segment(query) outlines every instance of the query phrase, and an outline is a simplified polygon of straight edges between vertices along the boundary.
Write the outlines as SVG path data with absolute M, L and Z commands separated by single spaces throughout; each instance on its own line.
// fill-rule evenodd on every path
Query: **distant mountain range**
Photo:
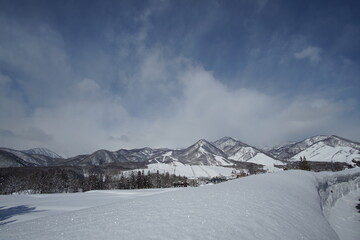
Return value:
M 91 154 L 72 157 L 66 159 L 48 149 L 38 148 L 22 151 L 5 148 L 0 148 L 0 167 L 53 166 L 73 166 L 110 165 L 120 163 L 144 163 L 148 165 L 153 164 L 178 164 L 194 166 L 208 166 L 229 167 L 239 163 L 245 162 L 263 165 L 265 169 L 269 169 L 274 168 L 274 165 L 282 165 L 290 161 L 299 161 L 301 157 L 305 157 L 308 161 L 331 162 L 345 162 L 353 165 L 353 160 L 360 161 L 360 143 L 349 140 L 336 136 L 314 136 L 299 142 L 287 144 L 270 149 L 266 151 L 249 145 L 230 137 L 224 137 L 216 141 L 212 142 L 202 139 L 187 148 L 181 149 L 161 149 L 143 148 L 130 150 L 122 149 L 117 151 L 99 150 Z

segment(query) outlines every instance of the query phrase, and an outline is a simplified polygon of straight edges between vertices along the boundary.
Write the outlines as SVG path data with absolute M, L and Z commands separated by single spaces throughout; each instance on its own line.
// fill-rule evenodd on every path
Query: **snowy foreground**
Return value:
M 0 239 L 145 239 L 288 239 L 356 239 L 360 234 L 360 214 L 355 210 L 360 191 L 360 168 L 334 173 L 316 173 L 300 171 L 288 171 L 252 176 L 231 181 L 216 185 L 194 188 L 123 191 L 96 191 L 85 193 L 68 194 L 0 196 Z

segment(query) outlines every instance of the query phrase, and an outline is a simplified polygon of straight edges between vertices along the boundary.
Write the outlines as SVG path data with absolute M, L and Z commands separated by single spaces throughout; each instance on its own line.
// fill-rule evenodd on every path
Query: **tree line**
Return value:
M 64 168 L 58 167 L 56 168 L 4 168 L 0 169 L 0 194 L 8 194 L 25 192 L 34 193 L 68 193 L 95 190 L 120 189 L 133 189 L 156 188 L 165 188 L 174 186 L 174 183 L 183 182 L 187 182 L 187 178 L 167 173 L 151 173 L 148 171 L 145 175 L 144 171 L 126 171 L 114 172 L 105 171 L 100 168 L 95 168 L 88 170 L 72 168 Z

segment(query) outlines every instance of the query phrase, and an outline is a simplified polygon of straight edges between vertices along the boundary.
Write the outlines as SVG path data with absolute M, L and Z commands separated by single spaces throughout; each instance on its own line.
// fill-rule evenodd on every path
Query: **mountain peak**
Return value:
M 200 146 L 211 144 L 209 142 L 204 139 L 201 139 L 197 141 L 196 144 Z
M 313 143 L 324 140 L 325 139 L 333 137 L 337 137 L 333 135 L 329 136 L 331 135 L 317 135 L 312 137 L 311 137 L 304 140 L 302 141 L 309 141 Z
M 226 158 L 226 154 L 211 143 L 204 139 L 199 139 L 196 143 L 185 149 L 172 151 L 172 159 L 176 159 L 184 164 L 199 165 L 232 165 Z
M 213 142 L 213 143 L 216 147 L 220 149 L 224 152 L 231 155 L 234 151 L 238 151 L 235 149 L 238 149 L 244 147 L 249 147 L 249 145 L 242 143 L 242 142 L 231 137 L 225 137 Z M 229 152 L 230 151 L 232 152 Z
M 226 137 L 223 137 L 216 141 L 229 141 L 227 140 L 237 141 L 237 140 L 229 136 L 224 136 Z

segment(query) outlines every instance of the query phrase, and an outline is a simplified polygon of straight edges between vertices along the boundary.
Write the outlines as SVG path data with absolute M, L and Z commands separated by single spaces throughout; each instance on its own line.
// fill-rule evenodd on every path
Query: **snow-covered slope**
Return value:
M 342 162 L 354 164 L 351 160 L 360 161 L 360 144 L 337 136 L 331 135 L 333 136 L 317 136 L 306 139 L 300 142 L 282 146 L 274 149 L 269 152 L 272 156 L 282 159 L 294 161 L 299 161 L 301 157 L 305 157 L 309 161 L 332 162 Z
M 0 168 L 13 167 L 20 167 L 29 166 L 27 162 L 24 161 L 20 158 L 11 152 L 1 149 L 0 150 Z
M 1 151 L 7 152 L 13 154 L 11 155 L 17 157 L 13 159 L 9 159 L 7 160 L 12 160 L 12 162 L 16 161 L 21 160 L 22 166 L 48 166 L 53 164 L 56 160 L 50 157 L 42 155 L 26 153 L 22 151 L 19 151 L 7 148 L 0 148 Z M 4 167 L 10 167 L 6 163 L 2 157 L 0 157 L 0 164 Z
M 224 137 L 220 139 L 213 142 L 214 145 L 228 155 L 233 155 L 236 150 L 242 147 L 248 147 L 250 146 L 240 141 L 230 137 Z
M 197 142 L 189 147 L 185 149 L 168 151 L 158 157 L 151 159 L 151 162 L 169 162 L 178 161 L 184 164 L 193 165 L 216 165 L 214 166 L 223 165 L 232 165 L 232 163 L 227 160 L 227 155 L 223 151 L 219 149 L 215 146 L 207 141 L 202 139 Z
M 150 189 L 128 190 L 93 190 L 88 192 L 67 194 L 62 193 L 40 194 L 0 195 L 0 202 L 6 206 L 0 212 L 0 240 L 1 238 L 1 226 L 4 225 L 18 223 L 40 218 L 46 217 L 93 207 L 96 207 L 117 202 L 131 200 L 138 198 L 177 190 L 174 188 L 163 188 L 159 189 Z
M 118 162 L 127 162 L 126 158 L 121 155 L 116 155 L 112 152 L 105 150 L 99 150 L 95 152 L 94 153 L 84 157 L 82 156 L 78 156 L 80 157 L 73 160 L 72 160 L 71 164 L 74 165 L 99 165 L 110 164 Z
M 309 161 L 332 162 L 345 162 L 353 165 L 352 160 L 360 161 L 360 150 L 352 147 L 346 146 L 336 145 L 330 146 L 327 142 L 321 141 L 314 144 L 292 157 L 290 160 L 299 161 L 300 157 L 304 157 Z
M 132 150 L 121 149 L 117 151 L 99 150 L 89 155 L 80 155 L 72 158 L 67 161 L 68 164 L 73 165 L 96 165 L 113 164 L 130 162 L 133 163 L 143 163 L 148 162 L 149 159 L 160 155 L 163 153 L 169 151 L 166 149 L 160 149 L 143 148 L 139 149 L 130 149 Z
M 323 207 L 330 195 L 319 195 L 318 189 L 341 196 L 347 193 L 344 189 L 352 191 L 360 186 L 359 169 L 337 173 L 328 173 L 326 177 L 318 177 L 317 173 L 298 171 L 286 171 L 273 174 L 262 174 L 239 179 L 216 185 L 196 188 L 190 188 L 148 196 L 141 196 L 137 198 L 123 199 L 104 206 L 100 197 L 97 207 L 90 208 L 17 223 L 16 218 L 36 213 L 39 201 L 26 202 L 16 201 L 19 205 L 33 208 L 29 213 L 25 212 L 21 215 L 12 214 L 13 218 L 7 218 L 15 221 L 8 224 L 0 225 L 0 238 L 12 240 L 23 239 L 36 240 L 49 239 L 76 239 L 80 240 L 105 239 L 234 239 L 264 239 L 271 240 L 306 239 L 339 240 L 338 235 L 330 225 L 323 213 Z M 4 196 L 0 196 L 0 200 L 3 205 L 12 204 Z M 61 209 L 61 201 L 56 205 L 48 205 L 48 209 Z M 87 193 L 79 193 L 79 199 L 74 204 L 81 202 L 81 195 L 86 201 Z M 350 229 L 356 232 L 360 235 L 360 228 Z M 134 196 L 130 191 L 125 191 L 130 196 Z M 47 211 L 46 206 L 38 209 Z M 343 186 L 353 186 L 348 188 Z
M 8 152 L 14 155 L 18 158 L 21 159 L 29 165 L 32 166 L 40 165 L 43 163 L 37 160 L 39 159 L 33 157 L 29 154 L 25 153 L 24 152 L 11 149 L 5 148 L 1 148 L 1 150 Z
M 276 165 L 284 165 L 284 163 L 278 160 L 276 160 L 267 155 L 266 155 L 262 153 L 258 153 L 252 158 L 247 161 L 247 162 L 251 162 L 256 164 L 263 165 L 265 170 L 266 169 L 269 172 L 275 172 L 281 170 L 278 168 L 274 166 Z
M 252 147 L 240 147 L 242 148 L 238 148 L 237 151 L 233 151 L 233 154 L 231 155 L 229 155 L 229 159 L 236 161 L 247 161 L 256 156 L 259 152 Z
M 54 152 L 48 149 L 44 148 L 32 148 L 34 149 L 24 150 L 22 152 L 33 155 L 33 154 L 40 155 L 47 157 L 54 158 L 62 158 L 61 156 Z
M 195 165 L 185 164 L 178 161 L 174 161 L 170 163 L 152 163 L 147 165 L 147 169 L 139 169 L 131 170 L 136 172 L 144 170 L 146 171 L 150 171 L 150 173 L 156 173 L 157 171 L 164 174 L 166 173 L 184 176 L 190 179 L 195 179 L 204 177 L 209 178 L 220 176 L 228 177 L 232 176 L 234 171 L 236 172 L 236 169 L 231 167 L 227 167 L 208 165 Z
M 214 144 L 225 152 L 230 160 L 244 162 L 251 162 L 256 164 L 263 165 L 266 170 L 271 172 L 280 170 L 277 168 L 273 165 L 283 165 L 284 163 L 280 161 L 275 159 L 261 151 L 261 150 L 241 142 L 230 137 L 224 137 L 214 142 Z
M 20 151 L 12 149 L 6 148 L 0 148 L 0 167 L 15 167 L 38 166 L 51 166 L 60 164 L 66 161 L 62 157 L 55 153 L 50 150 L 43 148 L 37 148 L 28 150 Z
M 294 156 L 295 155 L 309 147 L 313 144 L 319 141 L 321 141 L 329 137 L 330 136 L 326 136 L 321 135 L 317 136 L 316 136 L 305 139 L 299 142 L 291 143 L 279 146 L 269 151 L 269 154 L 278 159 L 283 160 L 287 160 Z
M 237 161 L 246 161 L 253 157 L 258 153 L 260 152 L 259 150 L 240 141 L 234 139 L 230 137 L 225 137 L 213 142 L 215 143 L 213 144 L 226 153 L 229 159 Z
M 134 149 L 130 150 L 122 149 L 118 151 L 116 151 L 117 156 L 121 156 L 125 157 L 127 161 L 132 162 L 145 162 L 149 160 L 149 159 L 160 155 L 164 153 L 170 151 L 167 149 L 154 149 L 146 147 L 147 148 Z

